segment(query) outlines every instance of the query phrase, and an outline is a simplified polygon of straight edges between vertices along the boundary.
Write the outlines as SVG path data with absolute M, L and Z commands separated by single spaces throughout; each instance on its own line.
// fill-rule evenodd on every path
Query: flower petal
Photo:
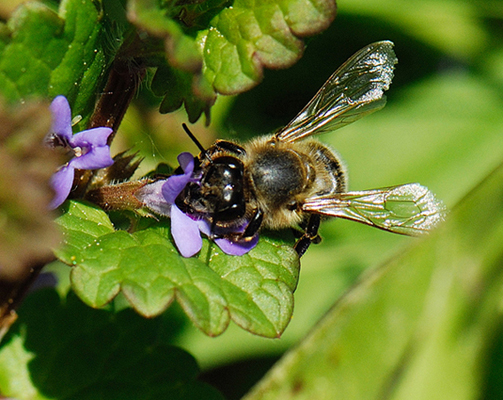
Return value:
M 29 293 L 31 293 L 37 290 L 45 288 L 55 288 L 58 282 L 58 280 L 55 274 L 51 272 L 41 272 L 35 280 L 31 285 L 29 289 Z
M 143 205 L 152 211 L 160 215 L 170 216 L 172 204 L 167 202 L 162 193 L 162 188 L 166 181 L 167 180 L 159 180 L 152 183 L 147 184 L 135 191 L 133 195 L 140 201 L 144 204 Z
M 201 220 L 197 220 L 195 221 L 199 228 L 200 232 L 201 232 L 207 236 L 209 237 L 211 234 L 211 225 L 208 220 L 202 219 Z
M 191 153 L 185 152 L 183 152 L 178 155 L 177 159 L 181 167 L 185 174 L 191 175 L 194 169 L 194 157 Z
M 191 257 L 201 250 L 202 245 L 202 241 L 196 221 L 193 220 L 185 214 L 175 205 L 173 205 L 171 211 L 171 232 L 176 245 L 180 253 L 185 257 Z
M 190 176 L 185 174 L 183 175 L 174 175 L 169 177 L 166 181 L 162 188 L 162 193 L 166 201 L 171 204 L 174 204 L 176 198 L 184 188 L 190 181 Z
M 218 238 L 214 239 L 215 242 L 225 254 L 232 255 L 241 256 L 245 254 L 255 247 L 258 242 L 259 236 L 257 233 L 251 240 L 247 241 L 232 241 L 228 239 L 224 238 Z M 207 236 L 210 237 L 211 233 L 211 224 L 206 219 L 203 219 L 195 221 L 198 226 L 200 231 Z M 243 231 L 247 225 L 245 225 L 241 228 L 237 228 L 233 229 L 232 233 L 238 233 Z M 220 233 L 223 234 L 222 230 Z M 231 232 L 227 231 L 229 234 Z
M 71 137 L 70 143 L 72 147 L 78 147 L 82 148 L 97 147 L 106 146 L 108 138 L 113 131 L 111 128 L 105 127 L 99 127 L 91 129 L 82 131 L 77 133 Z
M 52 175 L 50 182 L 51 186 L 55 192 L 55 196 L 51 202 L 49 206 L 50 209 L 54 209 L 61 205 L 65 201 L 69 194 L 71 190 L 73 184 L 74 176 L 74 168 L 69 165 L 62 168 Z
M 113 160 L 110 155 L 110 148 L 107 146 L 103 146 L 99 147 L 94 147 L 87 153 L 79 157 L 75 157 L 68 163 L 73 167 L 77 169 L 85 169 L 89 170 L 107 167 L 113 164 Z
M 55 134 L 64 138 L 69 141 L 72 137 L 72 125 L 71 110 L 68 102 L 65 96 L 60 95 L 55 98 L 52 102 L 50 106 L 50 110 L 52 114 L 52 118 L 51 133 Z
M 220 248 L 223 252 L 229 255 L 241 256 L 247 253 L 257 245 L 259 236 L 255 235 L 250 241 L 244 241 L 236 242 L 223 238 L 213 240 Z
M 193 172 L 194 168 L 194 157 L 188 151 L 183 153 L 179 154 L 177 158 L 182 169 L 184 173 L 180 175 L 172 175 L 167 179 L 165 184 L 162 189 L 162 192 L 167 202 L 171 204 L 175 203 L 176 198 L 188 183 L 192 181 L 191 176 Z

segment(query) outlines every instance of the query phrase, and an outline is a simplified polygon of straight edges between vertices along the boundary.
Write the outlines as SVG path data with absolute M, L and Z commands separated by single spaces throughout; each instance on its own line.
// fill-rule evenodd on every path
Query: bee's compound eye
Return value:
M 219 221 L 228 221 L 242 217 L 245 214 L 246 208 L 244 197 L 243 181 L 244 167 L 241 161 L 235 157 L 227 156 L 222 156 L 214 159 L 206 174 L 203 178 L 202 183 L 207 189 L 207 193 L 211 193 L 211 204 L 210 211 L 215 219 Z

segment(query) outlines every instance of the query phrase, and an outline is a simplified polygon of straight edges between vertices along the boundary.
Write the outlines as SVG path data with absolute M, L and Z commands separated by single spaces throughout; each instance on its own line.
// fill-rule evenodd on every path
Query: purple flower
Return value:
M 74 156 L 68 163 L 60 168 L 51 178 L 50 183 L 55 192 L 55 196 L 50 205 L 51 210 L 62 204 L 68 196 L 71 190 L 75 173 L 75 169 L 85 169 L 90 170 L 107 167 L 113 164 L 113 160 L 110 155 L 110 149 L 107 143 L 107 140 L 113 129 L 106 127 L 100 127 L 82 131 L 73 135 L 72 128 L 71 109 L 65 96 L 57 96 L 52 102 L 50 108 L 52 115 L 52 122 L 51 131 L 46 139 L 48 143 L 54 147 L 61 146 L 69 150 Z
M 201 178 L 194 175 L 194 157 L 189 153 L 181 153 L 178 157 L 179 163 L 184 173 L 180 175 L 174 175 L 165 180 L 159 181 L 146 185 L 135 194 L 147 207 L 156 212 L 163 215 L 169 215 L 171 219 L 172 234 L 176 245 L 183 257 L 191 257 L 201 250 L 202 244 L 200 232 L 211 237 L 211 224 L 205 219 L 197 219 L 184 213 L 176 206 L 175 201 L 178 196 L 188 183 L 193 182 L 199 182 Z M 234 241 L 224 238 L 217 238 L 213 241 L 220 247 L 225 254 L 242 256 L 255 247 L 258 241 L 258 235 L 255 235 L 252 240 L 246 241 Z M 162 193 L 162 199 L 159 197 Z

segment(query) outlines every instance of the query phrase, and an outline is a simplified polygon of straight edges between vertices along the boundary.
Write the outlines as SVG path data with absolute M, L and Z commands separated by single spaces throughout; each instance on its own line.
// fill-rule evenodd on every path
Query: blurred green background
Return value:
M 393 83 L 387 94 L 388 102 L 384 109 L 336 132 L 318 138 L 336 149 L 346 163 L 349 171 L 349 190 L 361 190 L 416 181 L 428 187 L 451 209 L 503 161 L 503 1 L 453 0 L 340 0 L 338 4 L 338 16 L 330 28 L 320 36 L 310 39 L 303 58 L 289 70 L 266 71 L 264 81 L 256 88 L 235 98 L 220 98 L 212 111 L 212 124 L 206 129 L 202 120 L 192 129 L 206 147 L 217 137 L 244 141 L 254 136 L 267 133 L 289 122 L 308 101 L 337 67 L 356 51 L 372 42 L 385 39 L 394 41 L 398 60 Z M 211 380 L 228 389 L 229 398 L 236 398 L 267 369 L 273 360 L 304 337 L 345 291 L 372 270 L 416 243 L 417 239 L 402 237 L 343 220 L 329 220 L 321 227 L 322 243 L 311 247 L 303 259 L 299 285 L 295 295 L 296 304 L 293 319 L 282 338 L 275 340 L 256 337 L 232 325 L 218 338 L 207 338 L 189 324 L 184 323 L 176 342 L 196 356 Z M 162 161 L 174 163 L 179 151 L 197 151 L 182 131 L 180 123 L 186 120 L 183 112 L 160 116 L 150 112 L 139 103 L 126 117 L 122 127 L 128 138 L 117 147 L 131 147 L 153 157 L 145 163 L 145 170 Z
M 175 303 L 163 316 L 165 340 L 189 351 L 203 367 L 204 379 L 218 387 L 230 400 L 240 398 L 286 351 L 290 351 L 265 382 L 266 391 L 253 393 L 250 398 L 299 399 L 371 399 L 503 399 L 503 167 L 490 175 L 503 161 L 503 0 L 339 0 L 337 18 L 325 33 L 308 39 L 304 57 L 289 70 L 265 71 L 264 81 L 253 90 L 235 97 L 220 97 L 212 110 L 212 123 L 206 128 L 203 119 L 191 128 L 206 148 L 218 137 L 242 141 L 271 132 L 289 122 L 346 59 L 367 44 L 381 40 L 393 40 L 398 61 L 386 108 L 336 132 L 322 135 L 319 139 L 336 149 L 349 168 L 349 190 L 363 190 L 418 181 L 436 194 L 453 211 L 446 225 L 426 239 L 402 237 L 345 220 L 328 220 L 321 226 L 322 243 L 312 246 L 303 258 L 293 317 L 281 339 L 266 339 L 252 335 L 233 324 L 220 337 L 208 338 L 190 323 Z M 176 156 L 183 151 L 198 152 L 180 126 L 188 119 L 183 111 L 161 116 L 156 110 L 147 78 L 121 126 L 112 153 L 132 148 L 145 158 L 138 177 L 165 161 L 176 166 Z M 21 0 L 0 1 L 0 18 L 6 18 Z M 44 0 L 56 10 L 58 0 Z

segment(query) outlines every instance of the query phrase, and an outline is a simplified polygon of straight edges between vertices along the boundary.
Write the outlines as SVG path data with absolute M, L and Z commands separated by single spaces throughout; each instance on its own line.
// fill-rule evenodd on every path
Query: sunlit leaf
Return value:
M 203 70 L 205 76 L 219 94 L 235 94 L 249 89 L 254 86 L 262 79 L 263 67 L 272 68 L 285 68 L 291 66 L 301 57 L 304 47 L 302 37 L 313 35 L 327 28 L 335 16 L 335 1 L 314 0 L 258 1 L 235 0 L 231 7 L 225 9 L 211 21 L 210 28 L 200 33 L 198 38 L 203 50 L 204 65 Z
M 38 2 L 30 2 L 22 4 L 13 14 L 0 37 L 0 92 L 10 101 L 21 101 L 33 96 L 52 97 L 62 94 L 67 96 L 74 110 L 78 110 L 85 119 L 91 114 L 96 98 L 104 82 L 105 77 L 104 73 L 111 62 L 112 57 L 122 40 L 120 28 L 116 25 L 111 34 L 109 21 L 104 19 L 101 1 L 82 0 L 67 0 L 62 2 L 58 13 Z
M 183 258 L 172 243 L 167 222 L 147 223 L 147 227 L 131 234 L 124 231 L 115 231 L 106 214 L 99 209 L 82 203 L 70 201 L 66 212 L 57 220 L 64 232 L 64 246 L 56 252 L 58 257 L 73 268 L 71 276 L 73 288 L 84 302 L 94 307 L 100 307 L 111 301 L 121 290 L 137 311 L 146 316 L 154 316 L 162 312 L 176 299 L 197 327 L 207 334 L 212 336 L 223 333 L 231 319 L 244 329 L 262 336 L 277 337 L 283 332 L 290 320 L 293 310 L 293 293 L 297 284 L 299 264 L 297 255 L 290 246 L 277 239 L 262 236 L 258 246 L 246 255 L 238 257 L 227 256 L 212 242 L 205 240 L 198 257 Z
M 304 48 L 303 38 L 317 34 L 326 29 L 335 17 L 335 2 L 328 0 L 249 1 L 239 0 L 232 2 L 219 0 L 177 3 L 171 2 L 155 2 L 151 0 L 131 0 L 128 5 L 128 15 L 131 22 L 161 40 L 170 68 L 161 64 L 153 83 L 153 92 L 164 97 L 160 112 L 170 112 L 184 104 L 188 112 L 191 122 L 195 122 L 203 111 L 208 116 L 217 94 L 236 94 L 250 89 L 261 81 L 264 68 L 286 68 L 292 65 L 302 56 Z

